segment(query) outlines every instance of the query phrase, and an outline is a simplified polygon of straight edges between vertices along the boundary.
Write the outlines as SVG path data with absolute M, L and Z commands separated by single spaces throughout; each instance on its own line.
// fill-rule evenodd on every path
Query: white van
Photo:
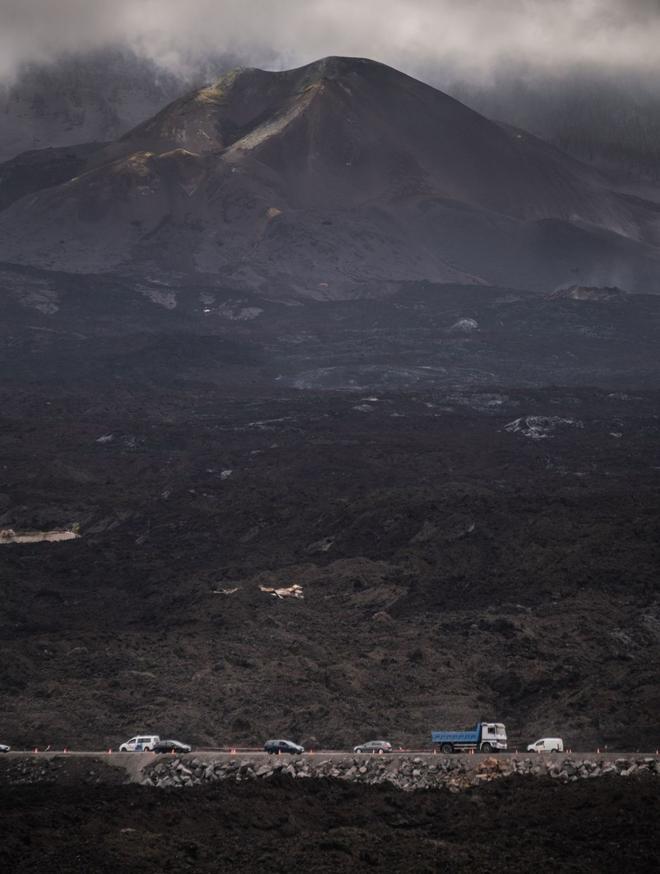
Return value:
M 547 752 L 551 753 L 556 752 L 563 752 L 564 750 L 563 740 L 560 738 L 542 738 L 527 746 L 527 751 L 540 753 Z
M 159 742 L 160 738 L 158 735 L 140 735 L 134 737 L 119 746 L 119 752 L 125 752 L 134 751 L 138 752 L 147 751 L 152 751 L 155 744 Z

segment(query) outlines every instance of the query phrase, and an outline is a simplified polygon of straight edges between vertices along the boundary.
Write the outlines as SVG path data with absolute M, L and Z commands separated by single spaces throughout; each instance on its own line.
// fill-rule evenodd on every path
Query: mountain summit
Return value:
M 279 294 L 284 289 L 309 297 L 347 297 L 375 284 L 406 279 L 512 285 L 546 290 L 569 281 L 660 292 L 660 230 L 653 206 L 613 193 L 594 171 L 523 131 L 496 124 L 439 91 L 389 67 L 369 60 L 331 57 L 288 72 L 236 69 L 215 83 L 179 99 L 117 141 L 91 151 L 77 176 L 27 195 L 0 212 L 0 259 L 77 272 L 116 270 L 213 274 L 225 284 Z

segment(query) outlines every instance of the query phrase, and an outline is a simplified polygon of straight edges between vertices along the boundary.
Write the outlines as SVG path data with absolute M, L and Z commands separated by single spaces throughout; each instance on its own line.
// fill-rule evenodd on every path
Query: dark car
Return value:
M 383 753 L 392 751 L 392 744 L 384 740 L 373 740 L 354 747 L 354 752 L 357 753 Z
M 288 740 L 282 739 L 274 740 L 268 740 L 264 745 L 264 751 L 268 753 L 279 753 L 300 754 L 304 753 L 304 747 L 303 747 Z
M 191 753 L 191 746 L 175 740 L 159 740 L 153 747 L 153 752 L 158 753 Z

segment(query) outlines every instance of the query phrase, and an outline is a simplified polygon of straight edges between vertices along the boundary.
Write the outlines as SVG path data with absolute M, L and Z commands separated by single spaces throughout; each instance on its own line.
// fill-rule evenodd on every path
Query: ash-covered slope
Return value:
M 414 279 L 512 285 L 546 290 L 575 277 L 588 284 L 616 284 L 628 289 L 660 291 L 659 216 L 650 205 L 613 194 L 592 170 L 524 132 L 494 124 L 441 92 L 385 66 L 366 60 L 330 57 L 297 70 L 275 73 L 251 69 L 233 71 L 213 85 L 181 98 L 119 140 L 88 156 L 85 171 L 59 185 L 25 196 L 0 213 L 0 259 L 77 272 L 120 269 L 216 274 L 221 282 L 278 294 L 284 289 L 313 297 L 343 297 L 391 280 Z

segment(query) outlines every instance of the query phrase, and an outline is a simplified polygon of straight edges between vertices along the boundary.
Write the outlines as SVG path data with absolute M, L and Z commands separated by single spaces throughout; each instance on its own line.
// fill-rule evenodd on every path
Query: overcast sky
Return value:
M 496 62 L 512 60 L 560 69 L 563 65 L 584 62 L 631 68 L 660 68 L 660 0 L 0 0 L 0 75 L 8 75 L 24 60 L 44 59 L 64 51 L 86 49 L 110 43 L 127 42 L 159 60 L 174 65 L 188 52 L 230 52 L 257 64 L 270 59 L 270 66 L 291 66 L 330 54 L 368 56 L 414 73 L 448 62 L 485 76 Z

